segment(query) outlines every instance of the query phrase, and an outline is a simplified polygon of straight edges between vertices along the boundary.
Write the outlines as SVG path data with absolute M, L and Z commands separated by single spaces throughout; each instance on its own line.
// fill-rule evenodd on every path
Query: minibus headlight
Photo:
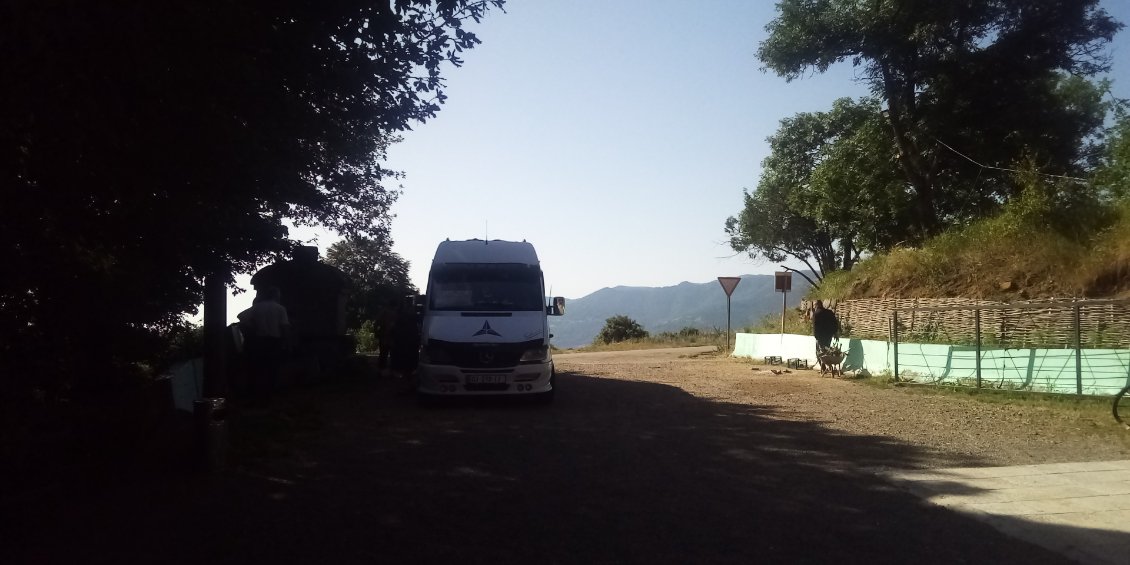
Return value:
M 525 363 L 538 363 L 545 362 L 548 358 L 548 346 L 542 346 L 534 348 L 527 349 L 520 358 L 520 362 Z
M 439 346 L 429 345 L 421 349 L 420 358 L 420 362 L 425 364 L 436 365 L 450 365 L 452 362 L 449 354 Z

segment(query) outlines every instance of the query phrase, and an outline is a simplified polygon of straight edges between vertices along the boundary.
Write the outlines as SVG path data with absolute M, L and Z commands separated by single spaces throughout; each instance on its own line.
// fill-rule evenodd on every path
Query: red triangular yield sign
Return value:
M 727 296 L 731 296 L 733 291 L 739 283 L 741 279 L 740 277 L 718 277 L 719 282 L 723 288 Z

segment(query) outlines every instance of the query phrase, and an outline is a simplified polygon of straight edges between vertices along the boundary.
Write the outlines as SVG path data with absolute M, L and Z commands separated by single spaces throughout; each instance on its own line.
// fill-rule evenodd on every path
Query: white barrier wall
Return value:
M 758 334 L 738 333 L 736 336 L 733 356 L 754 358 L 759 359 L 768 356 L 780 356 L 783 360 L 791 358 L 802 358 L 807 359 L 812 363 L 815 359 L 815 341 L 813 337 L 793 334 Z
M 1130 383 L 1130 351 L 1109 349 L 1083 349 L 1077 365 L 1075 349 L 997 349 L 983 348 L 980 357 L 982 386 L 996 388 L 1010 388 L 1050 392 L 1081 393 L 1093 395 L 1113 394 Z M 898 348 L 899 375 L 924 382 L 970 385 L 976 384 L 976 347 L 938 344 L 899 343 Z M 754 334 L 738 333 L 732 356 L 760 359 L 769 356 L 780 356 L 783 361 L 792 358 L 806 359 L 811 366 L 815 361 L 815 340 L 811 336 L 791 334 Z M 871 340 L 845 339 L 840 342 L 847 354 L 843 366 L 846 371 L 864 370 L 874 374 L 894 371 L 894 347 L 890 342 Z
M 770 356 L 780 356 L 783 362 L 791 358 L 805 359 L 811 367 L 816 364 L 815 349 L 815 340 L 812 336 L 792 334 L 759 334 L 737 333 L 733 356 L 760 359 Z M 872 373 L 880 373 L 894 370 L 890 363 L 887 342 L 873 340 L 845 339 L 840 341 L 840 345 L 847 353 L 843 366 L 844 370 L 855 371 L 862 369 Z

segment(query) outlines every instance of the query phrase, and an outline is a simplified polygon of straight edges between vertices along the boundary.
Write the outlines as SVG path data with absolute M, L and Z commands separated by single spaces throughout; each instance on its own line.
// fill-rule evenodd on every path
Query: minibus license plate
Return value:
M 504 384 L 506 381 L 506 375 L 489 375 L 466 375 L 466 384 Z

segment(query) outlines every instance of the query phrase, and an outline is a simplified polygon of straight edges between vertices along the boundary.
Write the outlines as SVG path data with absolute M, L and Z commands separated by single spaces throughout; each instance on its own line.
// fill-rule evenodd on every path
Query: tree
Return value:
M 595 339 L 596 342 L 607 344 L 625 341 L 635 339 L 643 339 L 648 337 L 649 333 L 641 327 L 639 323 L 625 315 L 616 315 L 607 319 L 605 324 Z
M 989 165 L 1007 165 L 1027 151 L 1038 157 L 1050 173 L 1074 172 L 1085 156 L 1085 139 L 1099 128 L 1103 119 L 1090 88 L 1080 79 L 1109 69 L 1109 60 L 1102 49 L 1122 26 L 1098 6 L 1100 0 L 959 0 L 940 2 L 921 0 L 781 0 L 777 16 L 767 27 L 770 36 L 759 46 L 758 56 L 767 68 L 792 81 L 811 69 L 820 72 L 845 59 L 862 68 L 862 78 L 884 102 L 889 133 L 898 150 L 898 162 L 912 191 L 918 240 L 975 214 L 986 203 L 999 202 L 1010 195 L 1010 184 L 998 181 L 1005 176 L 988 171 L 989 179 L 979 178 L 986 171 L 968 162 L 963 155 Z M 1064 101 L 1087 101 L 1079 106 Z
M 1123 199 L 1130 197 L 1130 115 L 1125 114 L 1120 116 L 1114 125 L 1103 152 L 1103 161 L 1096 174 L 1096 180 L 1102 193 L 1112 200 Z
M 905 195 L 906 184 L 898 170 L 894 145 L 885 130 L 877 101 L 870 99 L 855 101 L 846 98 L 835 101 L 830 112 L 803 113 L 782 121 L 777 133 L 769 139 L 771 153 L 763 163 L 763 173 L 755 193 L 745 193 L 745 205 L 739 216 L 727 218 L 726 227 L 732 249 L 778 262 L 791 258 L 803 262 L 818 280 L 836 269 L 850 269 L 864 251 L 885 250 L 906 237 L 910 227 Z M 813 285 L 817 284 L 802 273 Z
M 328 250 L 326 262 L 345 272 L 351 279 L 346 308 L 347 326 L 354 329 L 360 328 L 363 322 L 377 317 L 381 309 L 393 301 L 417 292 L 408 275 L 409 263 L 391 249 L 391 242 L 386 238 L 364 238 L 352 237 L 333 244 Z
M 446 63 L 461 64 L 460 54 L 480 41 L 463 26 L 503 0 L 425 0 L 309 2 L 302 0 L 254 0 L 230 3 L 156 3 L 140 0 L 109 2 L 15 0 L 0 19 L 0 75 L 6 79 L 0 97 L 0 235 L 5 244 L 6 276 L 0 279 L 0 373 L 29 376 L 119 374 L 154 349 L 161 335 L 199 305 L 204 275 L 247 271 L 292 247 L 284 220 L 324 226 L 351 237 L 376 237 L 388 231 L 388 208 L 396 196 L 381 184 L 396 176 L 379 164 L 394 133 L 433 116 L 445 98 L 440 70 Z

